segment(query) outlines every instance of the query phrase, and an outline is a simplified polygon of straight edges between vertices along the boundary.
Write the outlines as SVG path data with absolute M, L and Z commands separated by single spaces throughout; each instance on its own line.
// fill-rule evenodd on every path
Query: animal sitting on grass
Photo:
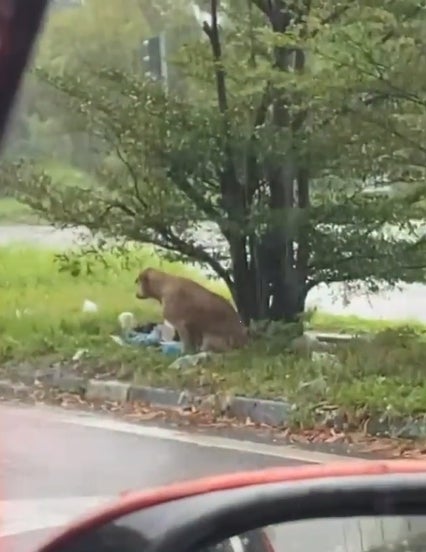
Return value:
M 187 278 L 175 276 L 153 268 L 147 268 L 140 273 L 135 282 L 137 286 L 136 298 L 141 299 L 154 299 L 160 302 L 163 308 L 163 317 L 176 329 L 183 346 L 183 352 L 187 354 L 203 351 L 215 352 L 219 353 L 243 347 L 248 341 L 247 329 L 242 323 L 237 312 L 227 300 Z

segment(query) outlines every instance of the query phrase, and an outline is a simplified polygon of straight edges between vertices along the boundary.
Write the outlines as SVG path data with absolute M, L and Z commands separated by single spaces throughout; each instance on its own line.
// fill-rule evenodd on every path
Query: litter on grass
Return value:
M 121 335 L 111 335 L 112 340 L 120 345 L 147 346 L 153 346 L 159 348 L 165 355 L 174 356 L 182 354 L 182 345 L 177 338 L 175 330 L 166 320 L 162 325 L 152 322 L 142 325 L 136 325 L 136 320 L 132 312 L 123 312 L 118 316 L 118 320 L 121 330 Z
M 98 305 L 92 301 L 85 299 L 82 306 L 82 311 L 86 313 L 94 313 L 98 312 Z
M 192 355 L 182 355 L 183 351 L 182 345 L 173 326 L 166 320 L 161 324 L 152 322 L 142 325 L 136 325 L 136 320 L 132 312 L 123 312 L 118 316 L 118 320 L 121 330 L 121 335 L 111 335 L 112 340 L 122 346 L 130 345 L 137 346 L 149 346 L 158 348 L 164 355 L 178 357 L 170 364 L 169 368 L 180 370 L 194 367 L 204 363 L 212 357 L 211 353 L 202 352 Z

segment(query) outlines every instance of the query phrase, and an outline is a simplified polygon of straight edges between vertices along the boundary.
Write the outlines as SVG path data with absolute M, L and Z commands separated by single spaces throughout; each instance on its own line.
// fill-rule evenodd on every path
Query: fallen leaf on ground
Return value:
M 161 411 L 154 411 L 152 412 L 141 413 L 141 412 L 131 414 L 127 414 L 123 416 L 125 419 L 129 419 L 137 421 L 147 421 L 155 419 L 162 417 L 164 417 L 165 413 Z
M 416 441 L 386 437 L 375 437 L 367 434 L 368 419 L 363 418 L 361 426 L 356 431 L 345 431 L 339 432 L 332 428 L 321 426 L 309 429 L 301 429 L 286 427 L 278 428 L 262 424 L 255 423 L 249 418 L 243 421 L 232 418 L 203 409 L 197 409 L 193 404 L 190 408 L 174 407 L 158 407 L 145 403 L 131 402 L 121 403 L 109 401 L 87 401 L 77 393 L 65 393 L 54 389 L 38 386 L 30 390 L 24 397 L 18 390 L 14 397 L 0 397 L 9 402 L 14 402 L 36 404 L 53 404 L 68 409 L 72 409 L 107 412 L 117 417 L 128 420 L 132 423 L 140 423 L 147 422 L 161 418 L 176 427 L 187 427 L 205 429 L 240 428 L 249 431 L 255 431 L 257 435 L 264 438 L 273 436 L 273 442 L 279 444 L 283 442 L 308 445 L 332 444 L 339 443 L 347 446 L 347 450 L 354 454 L 371 454 L 387 458 L 425 459 L 426 454 L 426 440 Z

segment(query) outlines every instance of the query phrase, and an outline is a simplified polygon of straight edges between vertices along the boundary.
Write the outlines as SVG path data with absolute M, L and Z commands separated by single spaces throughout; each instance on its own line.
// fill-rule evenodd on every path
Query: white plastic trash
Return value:
M 126 344 L 124 340 L 119 336 L 118 336 L 111 334 L 110 337 L 115 343 L 121 346 L 125 346 Z
M 123 332 L 129 332 L 135 327 L 136 323 L 135 317 L 133 313 L 129 312 L 122 312 L 118 317 L 118 322 Z
M 163 342 L 169 342 L 173 341 L 175 333 L 175 329 L 171 324 L 166 321 L 162 324 L 159 324 L 157 327 L 159 331 L 160 340 Z
M 97 304 L 87 299 L 83 301 L 82 311 L 86 313 L 95 313 L 99 311 Z
M 89 352 L 88 349 L 78 349 L 71 359 L 74 361 L 78 361 L 81 359 Z

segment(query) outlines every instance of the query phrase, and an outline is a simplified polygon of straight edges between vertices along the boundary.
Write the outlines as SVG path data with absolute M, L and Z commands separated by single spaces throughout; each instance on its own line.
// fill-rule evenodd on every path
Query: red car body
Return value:
M 307 465 L 288 468 L 284 467 L 255 471 L 227 474 L 178 483 L 144 491 L 125 493 L 113 503 L 77 520 L 66 528 L 62 529 L 40 548 L 38 552 L 54 552 L 56 548 L 80 533 L 95 528 L 131 513 L 179 499 L 218 491 L 234 489 L 255 485 L 280 482 L 294 482 L 325 478 L 335 478 L 351 476 L 359 476 L 426 473 L 426 461 L 410 460 L 368 461 L 354 461 L 321 465 Z M 269 552 L 274 548 L 265 534 L 265 552 Z

